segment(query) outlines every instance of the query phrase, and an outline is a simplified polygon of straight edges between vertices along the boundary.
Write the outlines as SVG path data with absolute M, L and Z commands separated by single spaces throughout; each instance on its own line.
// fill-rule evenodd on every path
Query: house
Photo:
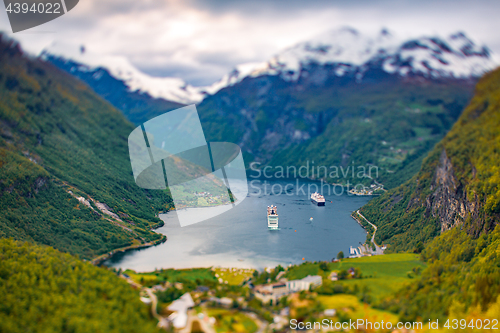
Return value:
M 210 297 L 209 300 L 212 301 L 218 305 L 221 306 L 228 308 L 230 308 L 231 307 L 233 303 L 233 299 L 226 297 L 219 298 L 215 297 Z
M 329 279 L 332 281 L 337 281 L 338 279 L 338 273 L 336 272 L 331 272 L 329 275 Z
M 223 297 L 219 299 L 219 304 L 227 308 L 229 308 L 231 307 L 233 303 L 233 299 L 227 297 Z
M 324 312 L 324 316 L 329 317 L 334 317 L 336 314 L 336 310 L 334 309 L 325 309 Z
M 310 288 L 314 288 L 322 285 L 322 280 L 321 276 L 317 275 L 312 276 L 308 274 L 308 276 L 300 280 L 294 280 L 286 282 L 288 290 L 292 292 L 296 292 L 304 290 L 309 290 Z
M 352 267 L 348 269 L 348 273 L 353 277 L 354 277 L 356 272 L 355 270 L 356 269 Z
M 187 323 L 188 318 L 187 311 L 195 305 L 190 293 L 186 293 L 178 299 L 172 302 L 167 308 L 168 310 L 173 312 L 168 318 L 173 324 L 174 328 L 179 329 L 185 327 Z
M 167 288 L 165 286 L 158 284 L 160 285 L 156 285 L 152 287 L 153 291 L 158 292 L 158 291 L 162 292 L 160 291 L 165 291 Z
M 253 290 L 256 298 L 261 300 L 264 303 L 276 304 L 280 298 L 290 293 L 286 283 L 274 283 L 276 284 L 260 285 L 256 286 Z
M 279 281 L 280 281 L 280 280 L 286 273 L 285 271 L 281 271 L 281 273 L 280 271 L 276 277 L 276 280 Z

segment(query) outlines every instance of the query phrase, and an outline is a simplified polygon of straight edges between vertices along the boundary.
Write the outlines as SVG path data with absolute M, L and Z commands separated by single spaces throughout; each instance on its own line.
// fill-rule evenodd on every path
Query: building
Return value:
M 173 324 L 174 328 L 179 329 L 185 327 L 187 323 L 188 318 L 187 311 L 195 305 L 190 293 L 186 293 L 178 299 L 172 302 L 167 308 L 170 311 L 174 312 L 168 317 L 169 321 Z
M 262 301 L 263 303 L 276 304 L 280 298 L 289 294 L 289 290 L 286 283 L 274 283 L 276 284 L 260 285 L 256 286 L 253 291 L 256 298 Z
M 336 272 L 331 272 L 329 276 L 329 279 L 332 281 L 337 281 L 338 279 L 338 273 Z
M 292 292 L 296 292 L 304 290 L 308 290 L 322 285 L 322 280 L 321 276 L 317 275 L 312 276 L 308 274 L 308 276 L 300 280 L 294 280 L 286 282 L 288 290 Z
M 259 285 L 254 287 L 253 290 L 255 297 L 261 301 L 266 304 L 276 304 L 279 300 L 281 298 L 289 294 L 294 292 L 298 292 L 304 290 L 308 290 L 322 285 L 322 280 L 321 276 L 317 275 L 311 276 L 310 275 L 300 280 L 295 280 L 264 285 Z

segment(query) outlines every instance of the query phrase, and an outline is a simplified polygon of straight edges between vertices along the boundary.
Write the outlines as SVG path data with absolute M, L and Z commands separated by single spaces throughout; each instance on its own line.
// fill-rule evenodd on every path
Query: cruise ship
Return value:
M 325 206 L 325 200 L 324 196 L 316 192 L 312 194 L 311 195 L 311 202 L 319 206 Z
M 279 230 L 278 225 L 278 218 L 277 207 L 272 205 L 270 207 L 269 205 L 267 209 L 268 229 L 271 230 Z

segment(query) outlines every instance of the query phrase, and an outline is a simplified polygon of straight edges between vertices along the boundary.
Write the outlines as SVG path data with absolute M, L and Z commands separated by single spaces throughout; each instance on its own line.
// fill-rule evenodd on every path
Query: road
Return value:
M 160 323 L 163 319 L 157 312 L 157 303 L 158 303 L 156 295 L 153 292 L 150 288 L 144 288 L 144 289 L 150 298 L 152 302 L 151 305 L 151 312 L 154 318 L 155 317 Z
M 374 228 L 374 232 L 372 236 L 371 242 L 374 244 L 376 249 L 374 254 L 379 255 L 383 254 L 383 251 L 374 241 L 377 230 L 378 229 L 377 226 L 372 223 L 361 214 L 359 210 L 357 210 L 357 214 L 361 217 Z

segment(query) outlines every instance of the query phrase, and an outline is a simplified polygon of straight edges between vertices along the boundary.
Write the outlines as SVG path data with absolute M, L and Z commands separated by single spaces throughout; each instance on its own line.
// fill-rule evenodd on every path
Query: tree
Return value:
M 344 269 L 339 272 L 338 273 L 338 279 L 341 280 L 348 279 L 346 278 L 350 275 L 349 274 L 347 270 Z
M 421 253 L 423 251 L 424 247 L 423 243 L 420 240 L 416 245 L 415 250 L 414 248 L 414 253 Z
M 328 270 L 328 266 L 327 262 L 321 262 L 319 266 L 320 269 L 324 271 L 328 271 L 329 269 Z
M 344 259 L 344 255 L 343 251 L 340 251 L 337 255 L 337 259 L 342 260 L 340 259 Z

